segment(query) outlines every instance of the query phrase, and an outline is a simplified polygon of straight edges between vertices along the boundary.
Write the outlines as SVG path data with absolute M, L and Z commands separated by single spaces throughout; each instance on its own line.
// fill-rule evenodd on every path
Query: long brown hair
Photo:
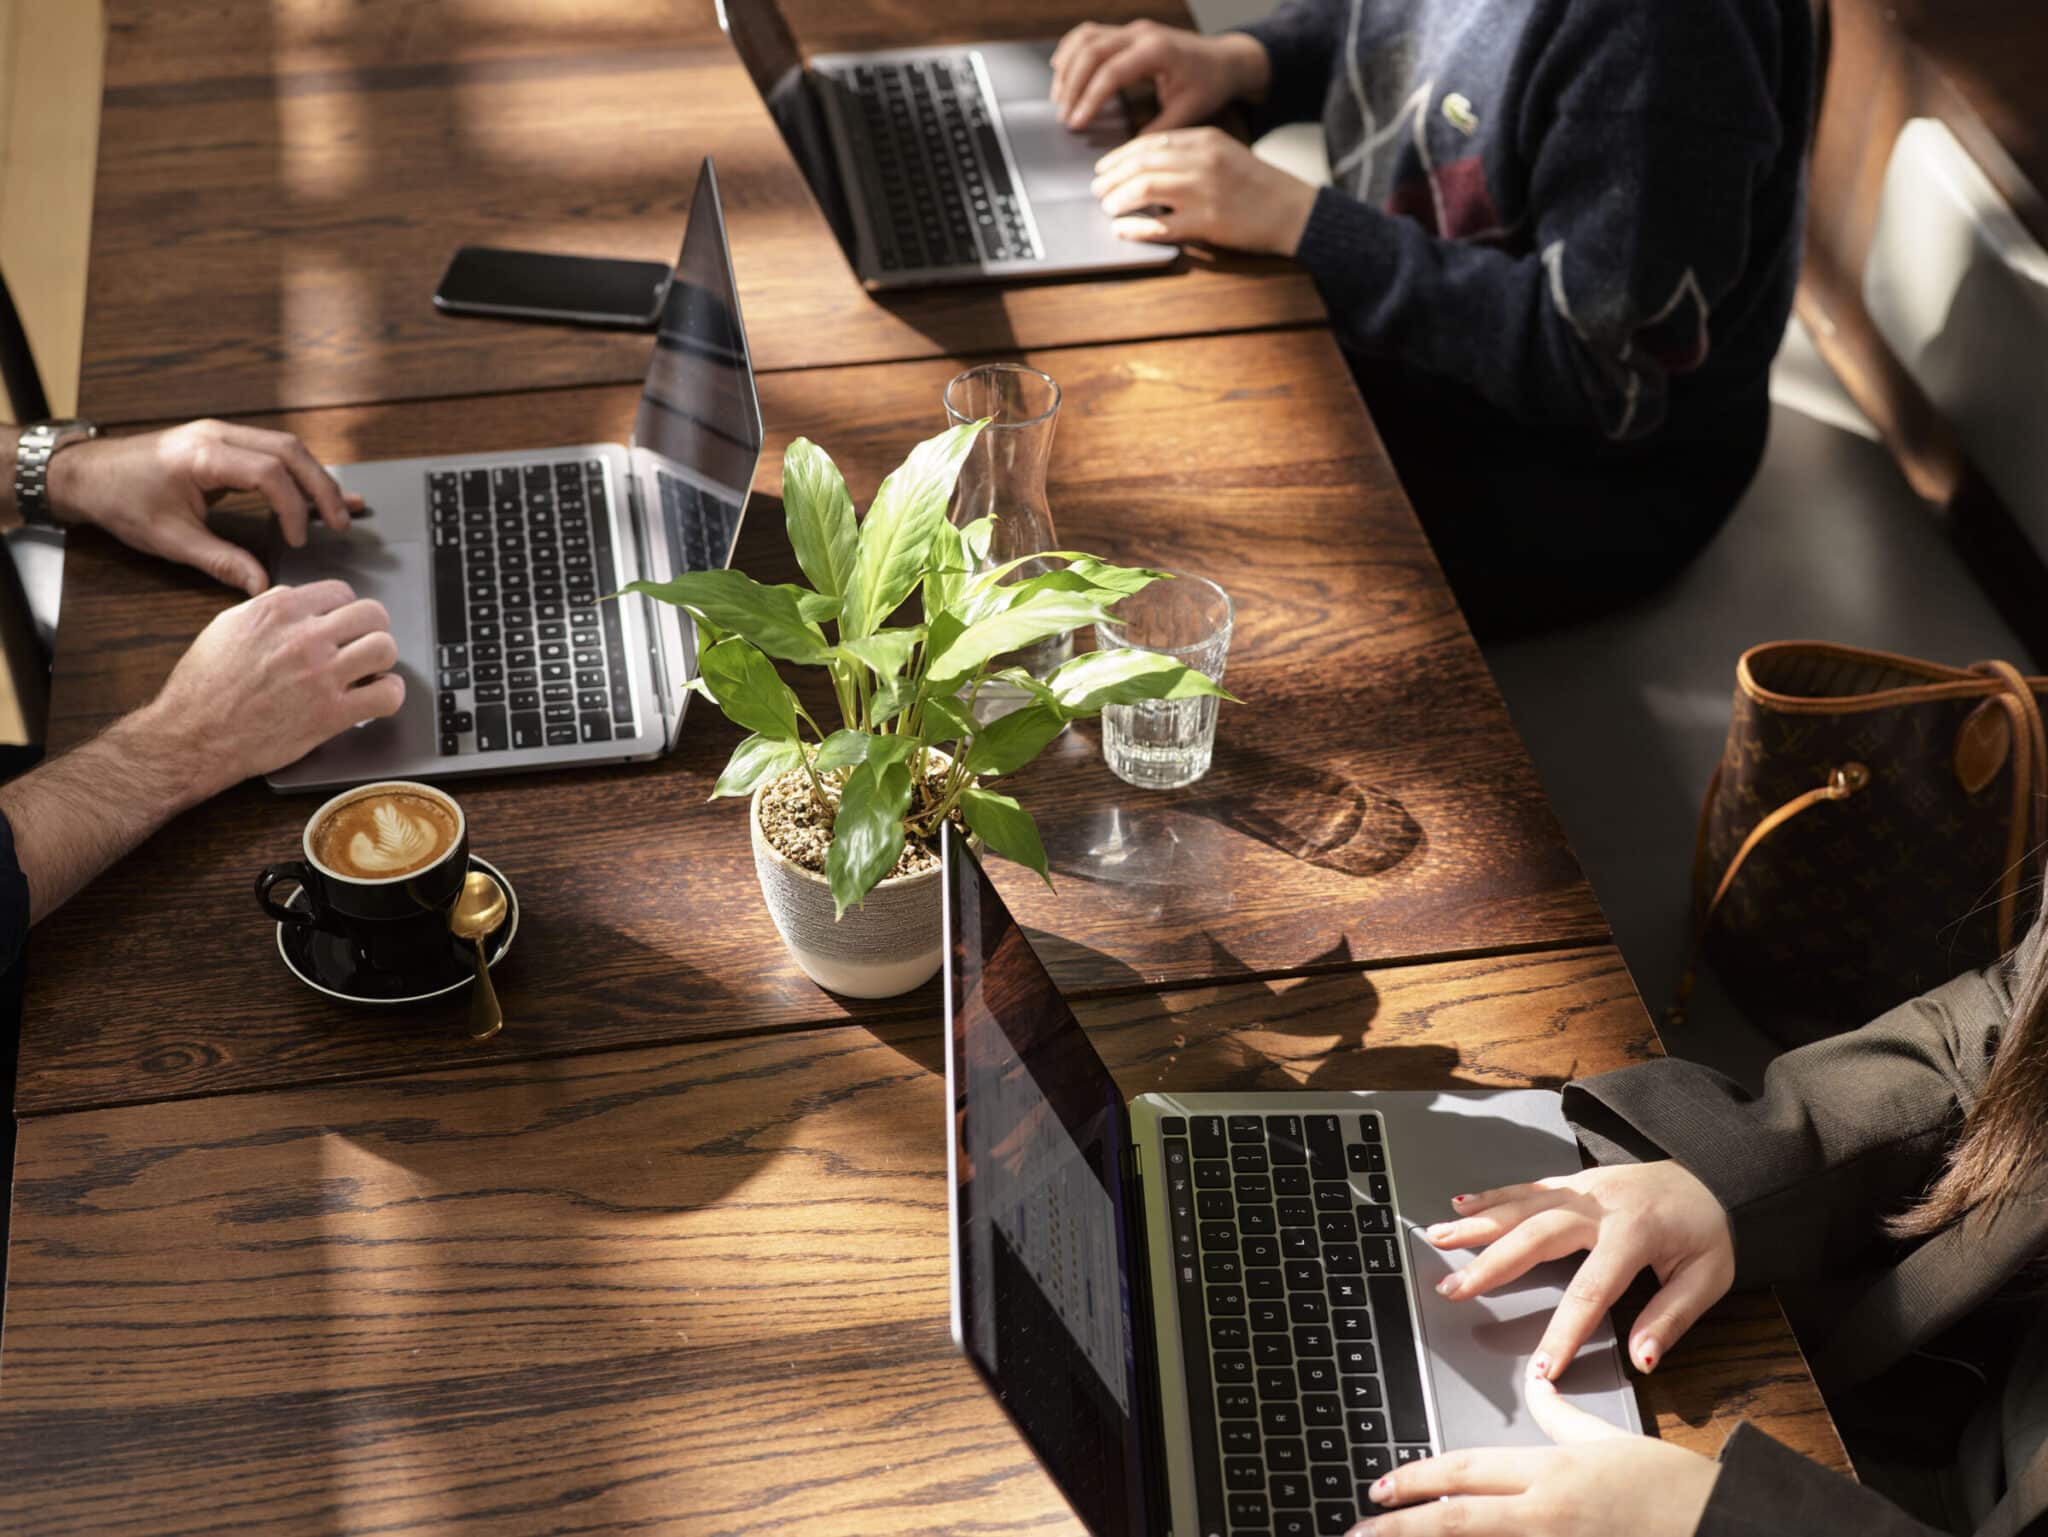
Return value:
M 1983 1090 L 1968 1111 L 1961 1132 L 1940 1175 L 1917 1204 L 1887 1223 L 1894 1237 L 1924 1238 L 1979 1210 L 1994 1216 L 2035 1172 L 2048 1165 L 2048 901 L 2010 960 L 2013 1012 L 2001 1034 Z

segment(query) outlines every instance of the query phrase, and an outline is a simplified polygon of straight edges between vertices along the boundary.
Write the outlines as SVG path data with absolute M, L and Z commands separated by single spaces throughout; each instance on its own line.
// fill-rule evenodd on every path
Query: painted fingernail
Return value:
M 1461 1206 L 1471 1201 L 1474 1198 L 1468 1194 L 1459 1194 L 1452 1198 L 1453 1205 Z
M 1533 1358 L 1530 1367 L 1530 1374 L 1533 1378 L 1544 1381 L 1549 1381 L 1551 1362 L 1547 1354 L 1540 1353 Z
M 1653 1370 L 1659 1356 L 1659 1347 L 1654 1339 L 1645 1338 L 1638 1347 L 1638 1359 L 1641 1369 L 1647 1372 Z
M 1385 1502 L 1392 1494 L 1393 1490 L 1391 1475 L 1382 1477 L 1374 1483 L 1371 1489 L 1371 1495 L 1377 1501 Z

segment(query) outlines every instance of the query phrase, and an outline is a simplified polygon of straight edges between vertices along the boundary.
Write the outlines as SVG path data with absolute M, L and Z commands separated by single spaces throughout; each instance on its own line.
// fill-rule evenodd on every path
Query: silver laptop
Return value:
M 1366 1491 L 1394 1465 L 1458 1447 L 1547 1441 L 1524 1408 L 1520 1382 L 1572 1268 L 1546 1265 L 1490 1299 L 1451 1304 L 1433 1288 L 1462 1258 L 1436 1252 L 1415 1229 L 1450 1217 L 1453 1194 L 1577 1170 L 1581 1162 L 1554 1091 L 1144 1094 L 1129 1104 L 971 852 L 948 830 L 943 841 L 953 1336 L 1091 1532 L 1107 1537 L 1341 1534 L 1373 1509 Z M 1567 1397 L 1619 1426 L 1642 1428 L 1611 1329 L 1605 1323 L 1558 1384 Z
M 630 446 L 586 444 L 509 453 L 362 463 L 334 467 L 341 486 L 366 498 L 371 513 L 341 535 L 316 525 L 306 547 L 272 547 L 272 575 L 286 584 L 339 576 L 390 610 L 408 696 L 398 716 L 360 725 L 268 778 L 278 790 L 322 788 L 381 778 L 432 778 L 650 758 L 675 746 L 694 670 L 694 630 L 674 608 L 634 595 L 600 601 L 637 578 L 663 580 L 682 570 L 720 568 L 729 562 L 762 446 L 761 420 L 712 161 L 702 164 L 677 267 L 669 284 Z
M 1115 100 L 1083 131 L 1066 130 L 1050 100 L 1052 41 L 819 55 L 806 63 L 775 0 L 717 0 L 719 17 L 853 268 L 871 289 L 1164 267 L 1176 259 L 1177 247 L 1120 240 L 1089 189 L 1098 157 L 1132 135 L 1126 106 Z

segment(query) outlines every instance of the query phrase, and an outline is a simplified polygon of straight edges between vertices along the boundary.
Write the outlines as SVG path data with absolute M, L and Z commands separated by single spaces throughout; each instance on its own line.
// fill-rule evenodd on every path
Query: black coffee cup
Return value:
M 281 923 L 318 929 L 348 941 L 358 964 L 383 974 L 402 974 L 446 966 L 452 954 L 448 922 L 469 870 L 467 823 L 459 804 L 443 791 L 417 782 L 391 781 L 355 787 L 325 802 L 309 819 L 302 835 L 303 859 L 266 867 L 255 880 L 255 896 L 266 915 Z M 336 812 L 353 803 L 387 793 L 416 795 L 437 803 L 453 817 L 457 833 L 453 841 L 427 864 L 394 876 L 379 878 L 343 871 L 319 859 L 314 835 Z M 296 885 L 301 895 L 288 905 L 272 894 L 279 885 Z

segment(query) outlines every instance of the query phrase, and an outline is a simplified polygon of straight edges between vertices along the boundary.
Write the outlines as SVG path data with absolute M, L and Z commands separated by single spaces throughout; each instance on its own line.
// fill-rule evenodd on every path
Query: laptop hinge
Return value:
M 662 618 L 654 600 L 639 595 L 636 600 L 642 605 L 644 630 L 657 710 L 661 716 L 663 741 L 673 741 L 672 701 L 675 696 L 670 684 L 666 648 L 662 643 Z M 636 548 L 637 568 L 644 578 L 654 575 L 652 529 L 639 474 L 639 449 L 629 449 L 628 508 Z
M 1123 1198 L 1130 1243 L 1132 1317 L 1135 1362 L 1139 1379 L 1139 1436 L 1146 1503 L 1151 1537 L 1170 1537 L 1171 1507 L 1167 1480 L 1162 1392 L 1158 1368 L 1156 1322 L 1152 1303 L 1147 1218 L 1144 1198 L 1141 1148 L 1135 1142 L 1128 1144 Z

